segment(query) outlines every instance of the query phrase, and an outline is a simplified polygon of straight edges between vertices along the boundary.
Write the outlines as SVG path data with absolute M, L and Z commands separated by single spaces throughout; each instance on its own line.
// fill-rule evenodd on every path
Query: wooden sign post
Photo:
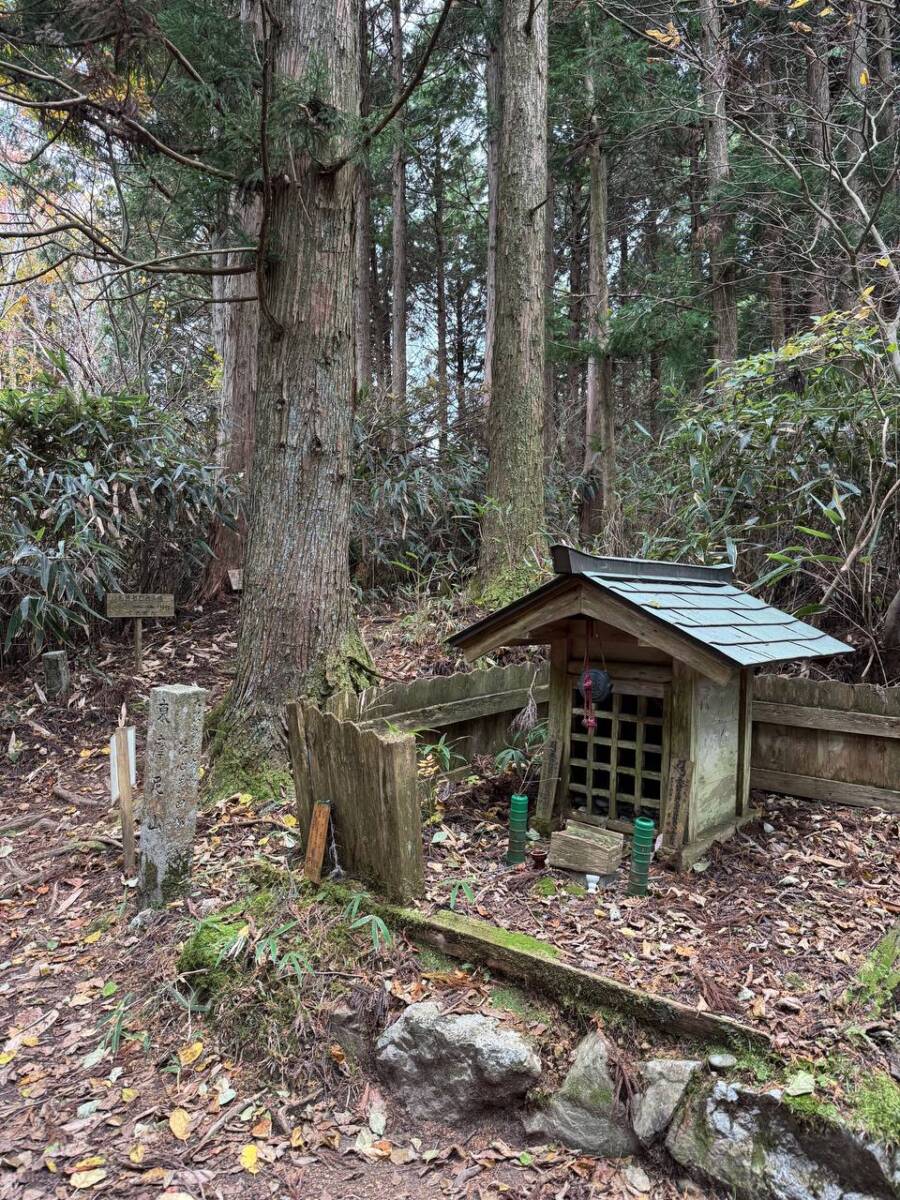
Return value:
M 132 593 L 106 593 L 106 617 L 113 619 L 132 619 L 134 624 L 135 670 L 140 671 L 142 666 L 142 622 L 144 618 L 155 617 L 174 617 L 174 596 L 170 594 Z
M 126 879 L 133 879 L 136 873 L 136 857 L 133 792 L 136 781 L 136 751 L 134 727 L 118 727 L 110 741 L 110 775 L 111 797 L 114 804 L 118 799 L 121 819 L 124 869 Z

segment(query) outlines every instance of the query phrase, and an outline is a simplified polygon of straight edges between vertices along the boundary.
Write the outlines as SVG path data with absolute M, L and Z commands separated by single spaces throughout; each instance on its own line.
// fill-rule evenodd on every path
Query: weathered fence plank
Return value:
M 350 875 L 376 886 L 380 892 L 394 899 L 411 899 L 424 891 L 424 870 L 414 737 L 403 733 L 377 733 L 303 703 L 288 705 L 288 729 L 300 827 L 307 838 L 313 803 L 329 801 L 339 866 Z
M 861 784 L 850 783 L 814 776 L 757 768 L 751 771 L 751 783 L 754 788 L 854 807 L 874 807 L 900 813 L 900 791 Z
M 833 803 L 878 807 L 900 812 L 900 689 L 767 675 L 755 679 L 751 786 Z
M 446 735 L 454 753 L 468 762 L 477 756 L 494 754 L 511 743 L 510 720 L 533 699 L 541 716 L 545 715 L 548 695 L 548 670 L 546 664 L 526 663 L 398 682 L 357 694 L 344 692 L 331 696 L 325 710 L 336 716 L 354 721 L 364 728 L 378 728 L 388 724 L 414 732 L 421 741 Z

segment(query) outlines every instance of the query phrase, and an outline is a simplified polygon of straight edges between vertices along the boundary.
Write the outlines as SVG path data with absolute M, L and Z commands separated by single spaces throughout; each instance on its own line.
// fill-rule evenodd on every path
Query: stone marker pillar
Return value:
M 46 695 L 63 700 L 70 690 L 70 674 L 66 651 L 65 650 L 47 652 L 42 655 L 42 661 Z
M 138 899 L 140 907 L 157 906 L 166 903 L 178 894 L 186 884 L 190 874 L 197 815 L 197 797 L 206 690 L 195 685 L 154 686 L 150 693 L 150 710 L 144 781 L 144 810 L 140 838 L 140 860 L 138 874 Z

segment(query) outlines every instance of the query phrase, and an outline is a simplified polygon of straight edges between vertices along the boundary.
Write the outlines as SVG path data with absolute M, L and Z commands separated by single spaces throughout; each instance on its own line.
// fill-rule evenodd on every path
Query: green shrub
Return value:
M 214 518 L 233 525 L 235 496 L 193 445 L 186 422 L 152 407 L 143 397 L 126 395 L 96 396 L 40 380 L 28 391 L 0 390 L 0 624 L 5 652 L 15 643 L 36 653 L 44 644 L 72 644 L 102 613 L 104 592 L 115 590 L 164 590 L 184 593 L 211 551 L 204 536 Z

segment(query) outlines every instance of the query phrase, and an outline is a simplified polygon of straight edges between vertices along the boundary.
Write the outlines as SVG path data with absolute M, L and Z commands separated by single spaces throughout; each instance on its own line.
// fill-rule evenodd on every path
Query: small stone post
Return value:
M 158 906 L 168 902 L 182 890 L 190 875 L 197 814 L 197 799 L 206 689 L 181 684 L 155 687 L 150 691 L 150 711 L 144 782 L 144 816 L 141 828 L 138 897 L 140 907 Z
M 61 650 L 42 653 L 42 661 L 45 686 L 45 690 L 48 696 L 62 700 L 68 694 L 70 687 L 70 674 L 66 651 Z

